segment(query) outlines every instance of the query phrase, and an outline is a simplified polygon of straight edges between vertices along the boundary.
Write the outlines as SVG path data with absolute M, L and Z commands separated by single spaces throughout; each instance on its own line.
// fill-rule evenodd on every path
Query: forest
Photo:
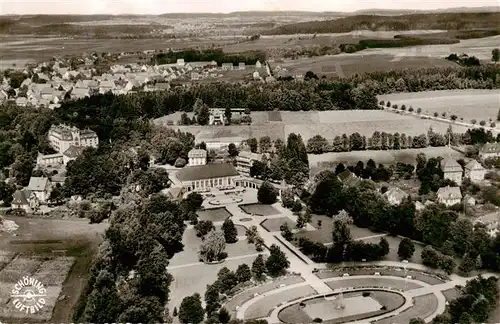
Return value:
M 393 16 L 373 15 L 361 15 L 351 16 L 333 20 L 303 22 L 294 24 L 285 25 L 263 32 L 263 34 L 273 35 L 290 34 L 340 33 L 358 30 L 387 31 L 424 30 L 463 30 L 486 29 L 498 29 L 498 22 L 500 19 L 500 12 L 494 12 L 490 13 L 444 13 L 422 14 L 414 14 Z

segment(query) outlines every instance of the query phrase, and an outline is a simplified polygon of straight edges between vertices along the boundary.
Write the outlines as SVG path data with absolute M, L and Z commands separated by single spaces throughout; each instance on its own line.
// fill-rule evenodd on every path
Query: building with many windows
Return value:
M 239 178 L 239 174 L 233 165 L 228 163 L 216 163 L 212 164 L 200 165 L 184 168 L 177 172 L 176 177 L 180 185 L 186 189 L 186 192 L 208 190 L 212 188 L 222 188 L 236 185 L 235 181 Z
M 51 145 L 54 149 L 61 153 L 67 151 L 71 146 L 82 147 L 92 147 L 97 148 L 99 143 L 97 134 L 93 131 L 89 129 L 81 130 L 75 127 L 73 127 L 63 124 L 59 125 L 52 125 L 50 129 L 49 128 L 48 138 Z
M 238 153 L 240 154 L 236 157 L 236 170 L 242 175 L 246 176 L 250 176 L 250 170 L 252 166 L 255 161 L 261 161 L 262 157 L 260 154 L 250 152 L 246 151 L 242 151 Z
M 207 151 L 202 149 L 192 149 L 192 150 L 188 152 L 188 162 L 187 166 L 194 166 L 203 165 L 207 164 Z
M 463 171 L 461 165 L 453 159 L 449 159 L 447 160 L 446 160 L 442 167 L 442 168 L 444 175 L 444 179 L 448 179 L 453 181 L 458 185 L 460 186 L 462 182 L 462 175 Z

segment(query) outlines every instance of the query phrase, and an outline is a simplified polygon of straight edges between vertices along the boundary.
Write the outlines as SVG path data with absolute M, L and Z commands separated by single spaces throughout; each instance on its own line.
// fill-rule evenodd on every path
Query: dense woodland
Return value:
M 357 30 L 391 30 L 395 31 L 412 30 L 463 30 L 486 29 L 498 29 L 498 22 L 500 19 L 500 13 L 495 12 L 491 13 L 447 13 L 425 14 L 417 14 L 390 16 L 376 15 L 362 15 L 346 17 L 332 20 L 303 22 L 281 26 L 271 30 L 264 32 L 264 34 L 276 35 L 283 34 L 304 34 L 327 33 L 338 33 L 349 32 Z

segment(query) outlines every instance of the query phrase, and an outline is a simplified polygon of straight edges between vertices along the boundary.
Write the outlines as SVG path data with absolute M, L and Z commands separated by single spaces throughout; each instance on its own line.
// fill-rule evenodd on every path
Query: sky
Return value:
M 0 0 L 0 15 L 11 14 L 154 14 L 188 12 L 213 12 L 224 13 L 236 11 L 261 10 L 281 11 L 291 10 L 314 11 L 353 11 L 361 9 L 371 9 L 375 8 L 388 9 L 436 9 L 456 7 L 500 6 L 500 0 L 373 0 L 104 0 L 103 0 Z

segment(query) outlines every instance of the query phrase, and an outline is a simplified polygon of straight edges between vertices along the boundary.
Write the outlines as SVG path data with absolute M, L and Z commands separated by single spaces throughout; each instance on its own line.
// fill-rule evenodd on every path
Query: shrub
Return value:
M 438 117 L 438 113 L 436 112 L 432 115 L 434 115 L 434 117 Z
M 401 110 L 406 110 L 406 105 L 403 104 L 401 107 Z
M 378 103 L 383 106 L 384 104 L 385 106 L 385 104 L 384 100 L 382 100 Z
M 323 320 L 321 318 L 317 317 L 318 318 L 314 318 L 313 321 L 315 323 L 321 323 Z
M 477 120 L 476 119 L 472 119 L 471 122 L 472 124 L 476 124 L 477 122 Z
M 370 296 L 370 292 L 363 292 L 362 295 L 363 297 L 367 297 Z
M 495 128 L 496 126 L 495 122 L 492 122 L 490 125 L 490 127 Z
M 397 109 L 399 107 L 397 106 L 399 105 L 396 104 L 392 105 L 393 110 L 394 109 Z
M 451 114 L 450 119 L 454 121 L 457 120 L 458 117 L 456 115 L 452 115 Z
M 412 108 L 411 106 L 408 110 L 409 112 L 413 112 L 414 110 L 413 106 Z
M 486 123 L 483 119 L 481 122 L 480 120 L 480 125 L 483 126 L 487 125 L 486 124 Z
M 391 104 L 389 100 L 386 105 L 389 109 L 391 106 Z
M 419 115 L 422 111 L 422 109 L 420 108 L 419 109 L 418 107 L 417 112 Z
M 441 115 L 443 118 L 446 117 L 446 112 L 443 112 Z

